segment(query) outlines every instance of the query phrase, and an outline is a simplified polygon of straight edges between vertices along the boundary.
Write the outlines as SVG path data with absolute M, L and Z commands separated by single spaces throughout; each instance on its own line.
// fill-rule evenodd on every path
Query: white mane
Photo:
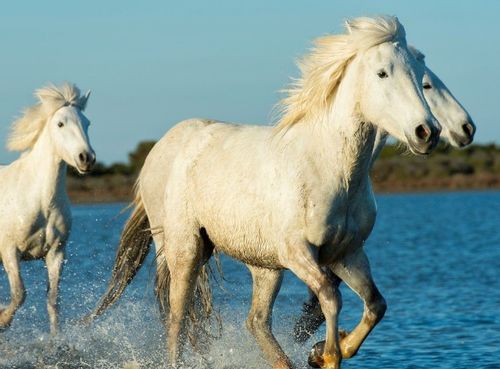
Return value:
M 302 75 L 285 91 L 289 94 L 277 106 L 281 116 L 276 126 L 278 130 L 286 129 L 305 118 L 315 118 L 327 107 L 335 95 L 339 83 L 347 66 L 354 56 L 359 52 L 389 41 L 399 41 L 406 44 L 404 27 L 399 23 L 397 17 L 383 16 L 373 18 L 361 17 L 346 21 L 345 26 L 347 32 L 343 34 L 326 36 L 315 39 L 312 51 L 297 63 Z
M 24 111 L 23 116 L 16 120 L 12 125 L 11 133 L 7 142 L 7 148 L 12 151 L 23 151 L 32 148 L 46 124 L 47 120 L 59 109 L 64 106 L 74 106 L 84 111 L 87 99 L 81 96 L 80 91 L 74 84 L 64 83 L 62 86 L 58 87 L 51 84 L 34 92 L 39 101 L 36 105 L 28 108 Z

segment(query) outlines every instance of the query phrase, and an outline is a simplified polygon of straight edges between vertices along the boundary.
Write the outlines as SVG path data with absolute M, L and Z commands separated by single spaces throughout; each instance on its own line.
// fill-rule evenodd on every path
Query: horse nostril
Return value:
M 474 134 L 474 127 L 471 123 L 467 122 L 468 123 L 463 124 L 462 129 L 463 127 L 463 131 L 467 134 L 468 137 L 472 137 Z
M 84 152 L 83 152 L 78 155 L 79 159 L 82 164 L 89 164 L 90 160 L 90 155 L 88 153 Z
M 430 128 L 423 124 L 420 125 L 415 128 L 415 133 L 417 137 L 421 140 L 425 142 L 428 142 L 430 139 L 432 135 Z

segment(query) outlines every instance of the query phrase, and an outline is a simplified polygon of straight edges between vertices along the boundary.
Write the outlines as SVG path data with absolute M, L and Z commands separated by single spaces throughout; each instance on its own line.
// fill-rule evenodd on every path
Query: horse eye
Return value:
M 388 76 L 388 75 L 384 70 L 380 70 L 382 71 L 377 72 L 378 77 L 384 79 L 382 78 L 387 78 Z
M 424 83 L 422 87 L 424 88 L 422 89 L 432 89 L 432 88 L 431 84 L 428 83 Z
M 65 125 L 64 124 L 63 122 L 59 122 L 58 125 L 59 128 L 61 128 Z

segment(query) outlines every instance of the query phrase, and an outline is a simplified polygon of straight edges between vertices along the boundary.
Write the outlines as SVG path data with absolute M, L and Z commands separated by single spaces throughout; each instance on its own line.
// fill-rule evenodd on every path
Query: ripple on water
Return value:
M 500 192 L 380 196 L 378 220 L 374 231 L 366 246 L 375 279 L 389 306 L 386 316 L 364 344 L 358 356 L 343 363 L 343 368 L 387 369 L 416 368 L 450 369 L 465 368 L 500 369 L 500 321 L 497 314 L 500 304 L 500 231 Z M 74 228 L 68 248 L 61 289 L 61 333 L 55 340 L 49 336 L 45 300 L 46 272 L 41 262 L 23 263 L 22 270 L 28 292 L 25 304 L 18 312 L 10 329 L 0 334 L 0 369 L 148 369 L 165 368 L 165 336 L 153 296 L 153 268 L 143 268 L 116 307 L 87 327 L 76 322 L 94 307 L 107 282 L 124 216 L 116 217 L 122 206 L 116 205 L 74 206 Z M 227 279 L 223 284 L 225 290 L 215 287 L 215 302 L 225 320 L 222 337 L 201 354 L 188 350 L 185 356 L 185 367 L 192 369 L 259 369 L 267 367 L 254 341 L 244 327 L 251 291 L 251 277 L 242 265 L 225 258 L 223 262 Z M 299 369 L 307 367 L 306 361 L 308 352 L 313 343 L 323 339 L 324 327 L 304 345 L 295 344 L 291 336 L 292 326 L 307 293 L 301 282 L 287 273 L 274 310 L 273 327 L 278 339 Z M 343 286 L 344 305 L 341 316 L 341 325 L 351 329 L 360 318 L 363 306 L 354 294 Z M 7 281 L 2 269 L 0 275 L 0 302 L 8 301 Z M 151 254 L 146 261 L 146 267 L 152 264 Z

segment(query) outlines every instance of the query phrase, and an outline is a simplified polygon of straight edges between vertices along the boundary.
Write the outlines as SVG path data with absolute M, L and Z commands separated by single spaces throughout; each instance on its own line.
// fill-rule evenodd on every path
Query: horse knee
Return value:
M 368 314 L 367 315 L 369 320 L 376 324 L 377 323 L 383 318 L 387 309 L 387 304 L 383 296 L 379 294 L 377 294 L 371 301 L 367 303 L 367 310 Z
M 327 285 L 323 285 L 318 294 L 318 298 L 320 302 L 321 308 L 323 312 L 327 311 L 333 313 L 337 313 L 341 311 L 342 305 L 342 298 L 339 289 L 333 287 L 329 284 L 325 284 Z
M 26 292 L 23 287 L 22 289 L 13 292 L 12 295 L 12 302 L 15 306 L 19 306 L 23 304 L 25 300 L 26 296 Z

